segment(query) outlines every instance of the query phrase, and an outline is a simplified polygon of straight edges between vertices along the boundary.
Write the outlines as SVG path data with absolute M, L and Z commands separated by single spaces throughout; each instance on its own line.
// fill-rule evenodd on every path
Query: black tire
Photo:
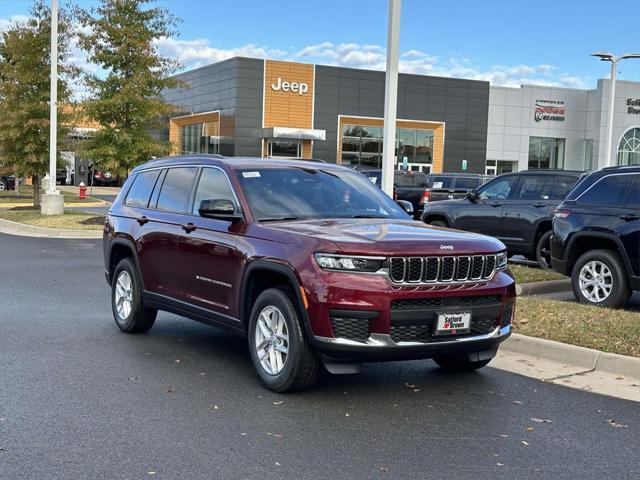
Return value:
M 577 300 L 581 303 L 600 306 L 611 307 L 619 307 L 625 305 L 628 301 L 631 295 L 631 291 L 622 260 L 616 251 L 601 249 L 586 252 L 577 260 L 572 269 L 571 276 L 573 292 Z M 599 262 L 605 265 L 611 275 L 611 286 L 609 295 L 599 301 L 594 301 L 585 295 L 582 291 L 580 285 L 580 274 L 584 267 L 591 262 Z
M 552 233 L 551 229 L 540 236 L 536 245 L 536 251 L 535 260 L 540 268 L 545 269 L 551 269 L 551 250 L 550 252 L 551 245 L 550 241 L 551 239 Z
M 448 228 L 449 226 L 447 222 L 442 220 L 432 220 L 428 222 L 426 222 L 430 225 L 436 226 L 439 227 L 443 227 Z
M 284 291 L 278 288 L 272 288 L 264 291 L 259 295 L 254 304 L 251 313 L 248 331 L 248 341 L 251 358 L 255 369 L 262 383 L 270 390 L 281 393 L 306 389 L 315 382 L 320 370 L 320 360 L 307 341 L 302 325 L 302 321 L 289 295 Z M 258 318 L 263 310 L 274 307 L 283 314 L 288 337 L 287 353 L 280 371 L 273 375 L 264 367 L 259 359 L 256 336 L 256 329 L 260 328 L 258 324 Z M 261 352 L 266 354 L 268 347 L 266 346 Z
M 136 266 L 131 258 L 123 258 L 116 267 L 113 274 L 111 299 L 113 316 L 117 326 L 124 332 L 129 333 L 143 333 L 148 331 L 154 324 L 157 314 L 157 310 L 150 308 L 144 306 L 142 295 L 142 284 L 140 280 Z M 119 286 L 118 282 L 122 275 L 123 282 L 126 278 L 125 273 L 131 281 L 130 307 L 129 311 L 118 312 L 117 298 Z
M 447 356 L 445 357 L 436 357 L 433 359 L 436 364 L 445 371 L 453 373 L 470 372 L 481 368 L 487 365 L 493 358 L 477 361 L 471 361 L 465 356 Z

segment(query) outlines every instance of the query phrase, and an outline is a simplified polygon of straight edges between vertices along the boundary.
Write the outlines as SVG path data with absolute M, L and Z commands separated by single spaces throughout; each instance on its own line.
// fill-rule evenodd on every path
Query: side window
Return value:
M 588 189 L 577 199 L 577 203 L 584 205 L 597 205 L 622 206 L 626 198 L 628 189 L 633 179 L 633 175 L 611 175 L 601 179 Z
M 161 170 L 152 170 L 139 173 L 136 177 L 127 195 L 125 202 L 126 206 L 139 207 L 147 207 L 151 193 Z
M 628 196 L 626 204 L 626 208 L 640 210 L 640 174 L 636 174 L 638 175 L 634 175 L 635 179 Z
M 543 199 L 556 200 L 562 200 L 573 187 L 576 183 L 578 179 L 576 177 L 564 176 L 551 176 L 546 178 L 546 180 L 543 186 L 541 194 Z
M 196 192 L 193 208 L 193 214 L 198 215 L 198 211 L 201 201 L 207 199 L 224 199 L 229 200 L 236 204 L 232 189 L 224 172 L 215 168 L 203 168 Z
M 158 199 L 157 208 L 164 211 L 179 213 L 186 213 L 188 210 L 190 196 L 197 168 L 193 167 L 181 167 L 168 170 L 161 188 Z
M 498 178 L 484 185 L 478 192 L 480 200 L 502 200 L 507 199 L 517 180 L 517 177 L 513 176 L 507 176 L 505 177 Z
M 439 176 L 433 178 L 432 184 L 431 188 L 436 189 L 448 189 L 452 187 L 453 183 L 453 177 Z
M 477 188 L 479 184 L 479 179 L 471 177 L 456 177 L 455 188 L 458 189 L 468 190 Z

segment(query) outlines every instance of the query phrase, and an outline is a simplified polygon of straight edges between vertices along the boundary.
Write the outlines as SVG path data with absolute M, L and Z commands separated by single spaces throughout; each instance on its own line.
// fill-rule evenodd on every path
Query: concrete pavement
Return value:
M 108 288 L 102 274 L 101 241 L 12 237 L 0 234 L 0 299 L 0 479 L 164 478 L 221 479 L 278 477 L 296 479 L 444 478 L 467 479 L 489 478 L 628 479 L 640 477 L 636 446 L 640 443 L 640 420 L 637 403 L 570 389 L 492 368 L 457 376 L 444 375 L 430 360 L 366 365 L 361 375 L 324 377 L 313 390 L 292 395 L 276 395 L 261 388 L 252 371 L 244 339 L 163 312 L 148 335 L 128 335 L 118 332 L 111 317 Z

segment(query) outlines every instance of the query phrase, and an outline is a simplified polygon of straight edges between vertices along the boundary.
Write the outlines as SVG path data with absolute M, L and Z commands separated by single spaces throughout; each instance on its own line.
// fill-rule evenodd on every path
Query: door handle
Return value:
M 532 206 L 536 208 L 541 208 L 547 206 L 543 203 L 534 203 Z
M 640 219 L 640 215 L 634 214 L 628 214 L 626 215 L 621 215 L 619 218 L 625 221 L 631 221 L 638 220 Z
M 196 230 L 197 227 L 192 223 L 186 223 L 188 224 L 184 224 L 180 227 L 187 233 L 190 233 L 195 230 Z
M 147 223 L 149 220 L 146 216 L 142 216 L 138 218 L 137 217 L 137 221 L 141 226 Z
M 503 205 L 500 203 L 491 203 L 490 205 L 493 207 L 498 207 Z

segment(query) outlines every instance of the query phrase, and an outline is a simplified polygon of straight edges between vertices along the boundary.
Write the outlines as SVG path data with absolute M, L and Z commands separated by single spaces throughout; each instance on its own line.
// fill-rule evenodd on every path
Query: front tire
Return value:
M 540 268 L 545 269 L 551 269 L 551 242 L 552 232 L 551 230 L 542 234 L 538 240 L 536 247 L 536 253 L 535 260 Z
M 600 249 L 587 252 L 578 259 L 572 270 L 571 276 L 574 295 L 579 302 L 593 305 L 609 307 L 619 307 L 625 305 L 629 299 L 631 291 L 621 258 L 615 251 Z
M 128 333 L 141 333 L 146 332 L 153 326 L 158 310 L 145 307 L 143 302 L 142 293 L 142 285 L 135 265 L 131 258 L 125 258 L 119 262 L 114 271 L 112 282 L 112 310 L 115 322 L 122 331 Z
M 302 326 L 301 320 L 289 296 L 282 289 L 272 288 L 264 291 L 258 296 L 252 308 L 248 332 L 249 348 L 254 367 L 262 383 L 270 390 L 281 393 L 305 389 L 312 385 L 318 376 L 320 364 L 318 357 L 307 342 Z
M 452 373 L 470 372 L 481 368 L 487 365 L 493 358 L 477 361 L 471 361 L 464 356 L 456 356 L 454 357 L 437 357 L 433 359 L 436 364 L 445 371 Z

